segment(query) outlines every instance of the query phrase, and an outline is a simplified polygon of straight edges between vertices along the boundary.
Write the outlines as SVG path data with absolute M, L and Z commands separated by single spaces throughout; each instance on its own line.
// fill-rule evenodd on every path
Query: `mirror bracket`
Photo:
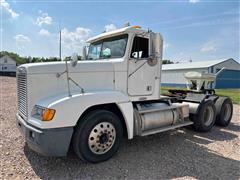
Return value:
M 147 61 L 149 66 L 155 66 L 157 63 L 157 58 L 153 55 L 152 55 L 148 57 Z

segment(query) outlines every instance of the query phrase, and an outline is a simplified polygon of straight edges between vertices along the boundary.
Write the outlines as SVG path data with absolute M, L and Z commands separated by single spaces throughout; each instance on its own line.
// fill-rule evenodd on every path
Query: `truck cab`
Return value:
M 229 116 L 221 118 L 222 125 L 228 125 L 232 115 L 232 104 L 230 98 L 220 98 L 213 94 L 209 95 L 205 93 L 188 92 L 188 98 L 184 97 L 161 96 L 161 65 L 163 40 L 160 34 L 147 30 L 143 30 L 138 26 L 130 26 L 112 31 L 103 33 L 88 40 L 89 46 L 88 52 L 82 61 L 39 63 L 23 64 L 17 70 L 18 111 L 16 115 L 17 125 L 23 134 L 29 147 L 40 154 L 51 156 L 66 156 L 71 145 L 76 153 L 81 159 L 91 162 L 100 162 L 111 158 L 117 151 L 123 137 L 131 139 L 135 136 L 144 136 L 165 131 L 176 128 L 191 125 L 198 131 L 209 131 L 215 123 L 216 116 L 220 116 L 221 109 L 225 109 Z M 199 112 L 204 115 L 199 116 Z

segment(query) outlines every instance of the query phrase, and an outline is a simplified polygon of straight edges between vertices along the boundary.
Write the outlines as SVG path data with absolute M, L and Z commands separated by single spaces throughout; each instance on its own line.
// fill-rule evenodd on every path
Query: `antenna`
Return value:
M 65 63 L 66 69 L 63 73 L 57 74 L 57 77 L 59 77 L 66 72 L 67 84 L 68 93 L 69 97 L 71 96 L 70 87 L 69 80 L 70 76 L 69 78 L 69 73 L 67 60 L 66 58 Z M 61 24 L 59 21 L 59 55 L 60 61 L 62 61 L 61 46 Z

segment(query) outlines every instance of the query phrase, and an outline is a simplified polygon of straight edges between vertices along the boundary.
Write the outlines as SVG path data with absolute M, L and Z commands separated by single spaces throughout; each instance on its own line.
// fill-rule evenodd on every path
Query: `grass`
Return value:
M 217 95 L 223 96 L 227 96 L 231 98 L 234 104 L 240 104 L 240 89 L 217 89 L 215 90 Z
M 227 96 L 231 98 L 233 103 L 236 104 L 240 104 L 240 89 L 215 89 L 216 93 L 216 95 L 223 96 Z M 167 87 L 163 86 L 165 87 L 161 87 L 161 94 L 167 93 L 168 91 L 168 89 L 184 89 L 186 88 L 178 87 Z

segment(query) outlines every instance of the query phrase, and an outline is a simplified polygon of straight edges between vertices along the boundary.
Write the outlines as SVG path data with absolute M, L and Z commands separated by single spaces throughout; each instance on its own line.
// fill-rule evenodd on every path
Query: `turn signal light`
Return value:
M 55 110 L 53 109 L 46 108 L 43 113 L 42 118 L 43 121 L 48 121 L 52 120 L 55 114 Z

